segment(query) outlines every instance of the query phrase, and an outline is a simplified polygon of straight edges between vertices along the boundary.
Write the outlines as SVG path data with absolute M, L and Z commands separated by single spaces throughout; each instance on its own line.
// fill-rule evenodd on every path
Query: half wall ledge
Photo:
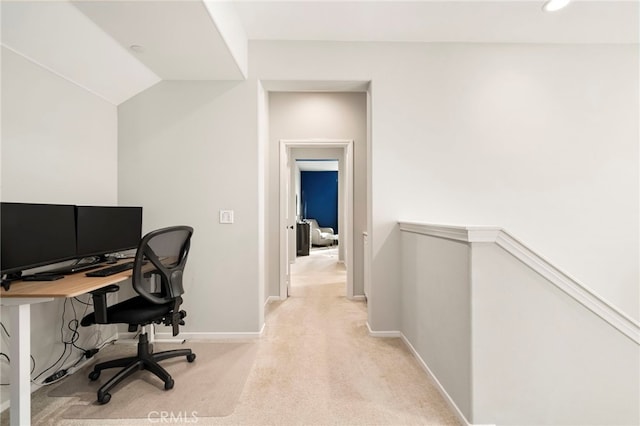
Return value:
M 640 323 L 626 315 L 593 291 L 556 267 L 550 262 L 529 248 L 502 228 L 493 226 L 465 226 L 432 224 L 409 221 L 399 221 L 400 231 L 414 233 L 468 243 L 495 243 L 578 302 L 640 346 Z

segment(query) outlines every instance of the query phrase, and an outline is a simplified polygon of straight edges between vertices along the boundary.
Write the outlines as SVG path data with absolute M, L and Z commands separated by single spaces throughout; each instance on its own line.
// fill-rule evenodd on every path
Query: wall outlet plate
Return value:
M 220 210 L 219 213 L 219 223 L 224 224 L 233 224 L 234 222 L 234 211 L 232 210 Z

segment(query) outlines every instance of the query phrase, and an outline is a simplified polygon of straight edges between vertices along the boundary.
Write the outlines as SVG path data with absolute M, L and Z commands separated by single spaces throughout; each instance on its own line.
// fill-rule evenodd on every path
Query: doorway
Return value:
M 343 292 L 353 300 L 365 300 L 367 286 L 364 281 L 368 275 L 364 269 L 365 263 L 369 264 L 369 245 L 364 245 L 364 235 L 370 234 L 371 214 L 371 157 L 370 153 L 371 137 L 371 99 L 369 82 L 319 82 L 259 81 L 259 119 L 259 158 L 260 176 L 265 176 L 260 182 L 261 195 L 259 207 L 263 221 L 259 223 L 260 253 L 260 290 L 260 325 L 264 325 L 264 309 L 269 302 L 287 299 L 288 252 L 284 244 L 294 245 L 295 212 L 286 213 L 287 192 L 291 190 L 291 183 L 282 176 L 288 162 L 287 149 L 309 148 L 326 149 L 335 149 L 344 154 L 346 147 L 334 144 L 349 142 L 351 146 L 348 161 L 353 178 L 349 186 L 351 214 L 348 223 L 350 229 L 348 241 L 340 235 L 339 247 L 345 249 L 344 265 L 349 267 L 349 285 Z M 291 241 L 282 234 L 288 228 L 291 235 Z M 346 234 L 346 230 L 341 226 L 340 234 Z M 323 148 L 322 143 L 329 144 Z
M 294 169 L 296 159 L 323 158 L 338 158 L 338 213 L 340 230 L 338 246 L 338 258 L 345 264 L 347 272 L 345 293 L 348 299 L 353 299 L 354 294 L 353 285 L 353 148 L 353 140 L 280 140 L 280 241 L 280 299 L 284 300 L 290 294 L 291 276 L 291 266 L 296 258 L 296 226 L 299 218 L 295 187 L 296 183 Z

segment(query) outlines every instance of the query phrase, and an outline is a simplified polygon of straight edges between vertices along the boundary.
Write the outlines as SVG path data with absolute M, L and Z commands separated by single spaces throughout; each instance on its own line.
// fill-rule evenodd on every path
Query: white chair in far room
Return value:
M 312 246 L 328 246 L 332 245 L 338 241 L 338 235 L 334 233 L 333 228 L 327 227 L 320 227 L 318 223 L 315 219 L 306 219 L 307 222 L 310 223 L 311 231 L 311 240 Z

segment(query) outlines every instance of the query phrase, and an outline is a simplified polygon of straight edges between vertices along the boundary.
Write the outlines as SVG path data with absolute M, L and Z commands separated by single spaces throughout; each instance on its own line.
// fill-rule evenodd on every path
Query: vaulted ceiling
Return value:
M 240 80 L 246 78 L 248 71 L 247 45 L 250 40 L 380 41 L 494 43 L 639 43 L 639 1 L 598 1 L 576 0 L 565 9 L 555 13 L 542 12 L 543 1 L 516 0 L 500 1 L 471 0 L 467 1 L 262 1 L 166 0 L 109 1 L 86 0 L 82 1 L 1 1 L 2 45 L 117 105 L 162 80 Z

